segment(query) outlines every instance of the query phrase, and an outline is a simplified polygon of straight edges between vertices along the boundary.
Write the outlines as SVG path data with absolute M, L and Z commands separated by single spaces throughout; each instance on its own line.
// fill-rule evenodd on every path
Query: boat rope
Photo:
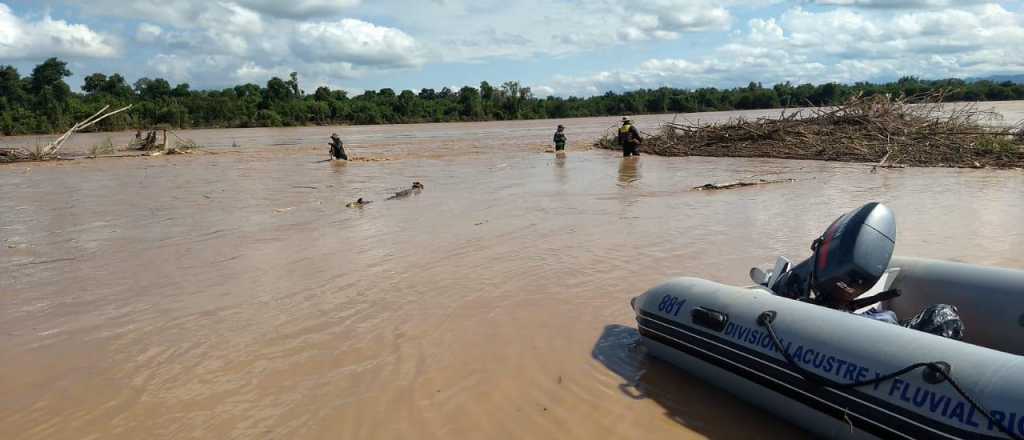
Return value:
M 978 412 L 982 414 L 991 425 L 995 425 L 1001 432 L 1013 440 L 1024 440 L 1024 438 L 1014 432 L 995 419 L 989 411 L 965 391 L 954 379 L 950 373 L 948 362 L 923 362 L 915 363 L 894 372 L 868 380 L 845 383 L 837 382 L 809 371 L 799 364 L 783 346 L 772 325 L 777 313 L 773 311 L 765 311 L 758 316 L 757 324 L 767 330 L 775 350 L 782 354 L 787 363 L 797 370 L 799 374 L 803 379 L 816 385 L 829 387 L 837 389 L 851 389 L 874 385 L 899 377 L 918 369 L 922 368 L 936 380 L 932 380 L 926 377 L 926 381 L 937 383 L 948 382 L 956 392 Z

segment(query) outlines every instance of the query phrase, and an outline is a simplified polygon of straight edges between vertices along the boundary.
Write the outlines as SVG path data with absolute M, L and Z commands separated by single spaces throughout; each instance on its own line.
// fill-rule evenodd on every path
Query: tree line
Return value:
M 121 74 L 96 73 L 86 76 L 80 92 L 74 92 L 64 79 L 72 75 L 65 62 L 53 57 L 36 66 L 25 78 L 12 66 L 0 66 L 0 133 L 7 135 L 51 133 L 63 130 L 107 105 L 116 107 L 133 104 L 132 110 L 103 121 L 97 128 L 106 131 L 160 127 L 178 128 L 217 128 L 503 120 L 579 117 L 653 113 L 738 110 L 838 104 L 856 93 L 911 96 L 944 89 L 946 102 L 1024 99 L 1024 85 L 1011 82 L 967 81 L 958 79 L 926 80 L 908 76 L 894 82 L 841 84 L 837 83 L 795 85 L 788 82 L 767 87 L 753 81 L 747 87 L 682 89 L 665 87 L 586 97 L 538 97 L 514 80 L 494 86 L 485 81 L 474 87 L 409 90 L 398 92 L 392 89 L 369 90 L 352 97 L 346 91 L 320 87 L 310 95 L 301 90 L 296 72 L 285 79 L 273 77 L 265 85 L 245 84 L 219 90 L 193 90 L 188 83 L 173 84 L 162 78 L 141 78 L 130 85 Z

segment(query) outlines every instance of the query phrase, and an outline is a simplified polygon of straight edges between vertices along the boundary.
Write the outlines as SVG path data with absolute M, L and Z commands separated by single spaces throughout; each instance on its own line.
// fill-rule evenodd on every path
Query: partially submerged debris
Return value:
M 704 185 L 693 187 L 692 190 L 720 190 L 737 188 L 749 186 L 793 182 L 797 179 L 786 179 L 770 180 L 761 179 L 754 181 L 737 181 L 725 183 L 709 183 Z
M 33 149 L 19 148 L 0 148 L 0 163 L 7 162 L 32 161 L 92 159 L 103 158 L 134 158 L 152 156 L 190 154 L 203 151 L 193 140 L 181 138 L 171 130 L 163 130 L 163 142 L 156 142 L 158 130 L 151 130 L 144 138 L 139 131 L 134 142 L 125 147 L 117 148 L 109 136 L 105 141 L 90 148 L 89 152 L 75 157 L 62 157 L 58 155 L 59 149 L 67 139 L 75 131 L 70 131 L 47 146 L 37 144 Z M 129 108 L 130 106 L 117 111 L 94 117 L 76 125 L 72 130 L 80 130 L 88 127 L 106 117 Z M 137 150 L 126 154 L 117 154 L 118 151 L 124 152 L 126 149 Z M 174 139 L 168 138 L 169 133 Z
M 919 96 L 892 98 L 886 95 L 854 96 L 840 106 L 803 109 L 788 113 L 784 111 L 778 118 L 735 119 L 720 123 L 665 123 L 659 134 L 646 138 L 641 147 L 643 153 L 670 156 L 756 157 L 878 163 L 877 167 L 899 164 L 911 166 L 992 167 L 1024 167 L 1024 123 L 1008 129 L 992 126 L 999 116 L 993 112 L 980 110 L 973 104 L 943 104 L 941 92 Z M 617 149 L 613 138 L 607 136 L 594 145 L 601 148 Z
M 142 131 L 140 130 L 136 132 L 135 138 L 131 145 L 132 149 L 143 151 L 150 151 L 163 149 L 163 148 L 167 143 L 167 131 L 163 129 L 163 142 L 158 144 L 158 131 L 154 129 L 155 130 L 149 130 L 145 136 L 142 135 Z
M 417 181 L 412 183 L 412 187 L 395 193 L 393 196 L 389 196 L 387 200 L 392 200 L 407 197 L 414 194 L 417 194 L 423 190 L 424 185 Z
M 101 143 L 94 145 L 90 150 L 88 157 L 95 158 L 100 156 L 114 154 L 116 149 L 111 138 L 107 137 L 105 141 Z
M 364 200 L 363 198 L 359 198 L 357 201 L 346 204 L 346 207 L 351 208 L 361 208 L 373 202 L 369 200 Z
M 0 151 L 0 161 L 5 161 L 9 162 L 18 161 L 38 161 L 55 159 L 59 159 L 59 150 L 68 139 L 74 134 L 90 127 L 106 118 L 130 109 L 132 105 L 126 106 L 117 110 L 108 112 L 110 106 L 107 105 L 88 118 L 82 121 L 77 123 L 59 137 L 45 146 L 38 146 L 33 150 L 8 148 Z
M 21 150 L 17 148 L 0 148 L 0 162 L 7 161 L 14 161 L 18 159 Z
M 183 154 L 189 154 L 198 150 L 199 146 L 193 140 L 180 138 L 175 132 L 165 129 L 153 129 L 148 131 L 146 135 L 142 137 L 142 132 L 138 131 L 134 140 L 131 146 L 136 150 L 149 152 L 148 156 Z M 174 139 L 167 138 L 169 133 Z

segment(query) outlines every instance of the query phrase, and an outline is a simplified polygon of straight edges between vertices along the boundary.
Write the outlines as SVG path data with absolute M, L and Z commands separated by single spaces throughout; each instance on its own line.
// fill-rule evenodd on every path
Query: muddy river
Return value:
M 897 253 L 1024 269 L 1024 171 L 1014 170 L 903 169 L 869 173 L 866 165 L 785 160 L 645 157 L 625 161 L 613 152 L 585 149 L 587 143 L 616 123 L 615 118 L 337 128 L 206 130 L 179 132 L 218 154 L 0 165 L 0 439 L 83 439 L 196 438 L 239 439 L 802 438 L 807 434 L 642 353 L 628 299 L 671 276 L 689 275 L 745 285 L 750 266 L 768 264 L 779 254 L 803 259 L 811 241 L 840 213 L 869 201 L 883 201 L 895 209 L 899 231 Z M 717 192 L 688 191 L 695 185 L 755 177 L 796 178 L 797 182 Z M 339 130 L 354 156 L 381 160 L 326 164 L 326 137 Z M 571 150 L 563 159 L 544 152 L 556 123 L 566 124 Z M 108 137 L 121 143 L 134 133 L 80 135 L 68 150 L 82 151 Z M 423 193 L 399 200 L 384 199 L 417 180 L 426 185 Z M 650 131 L 669 116 L 638 117 L 639 128 Z M 1024 105 L 1008 102 L 998 109 L 1016 121 Z M 0 144 L 17 146 L 45 138 L 0 138 Z M 361 210 L 344 206 L 359 197 L 375 201 Z M 703 120 L 731 114 L 703 114 Z

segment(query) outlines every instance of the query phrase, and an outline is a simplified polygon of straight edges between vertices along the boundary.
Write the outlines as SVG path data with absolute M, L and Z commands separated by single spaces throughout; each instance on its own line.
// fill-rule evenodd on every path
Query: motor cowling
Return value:
M 829 226 L 825 233 L 812 244 L 813 255 L 782 276 L 775 287 L 776 293 L 791 298 L 810 299 L 829 307 L 845 309 L 852 301 L 875 285 L 887 269 L 894 250 L 896 232 L 894 215 L 890 209 L 881 203 L 872 202 L 841 216 Z

